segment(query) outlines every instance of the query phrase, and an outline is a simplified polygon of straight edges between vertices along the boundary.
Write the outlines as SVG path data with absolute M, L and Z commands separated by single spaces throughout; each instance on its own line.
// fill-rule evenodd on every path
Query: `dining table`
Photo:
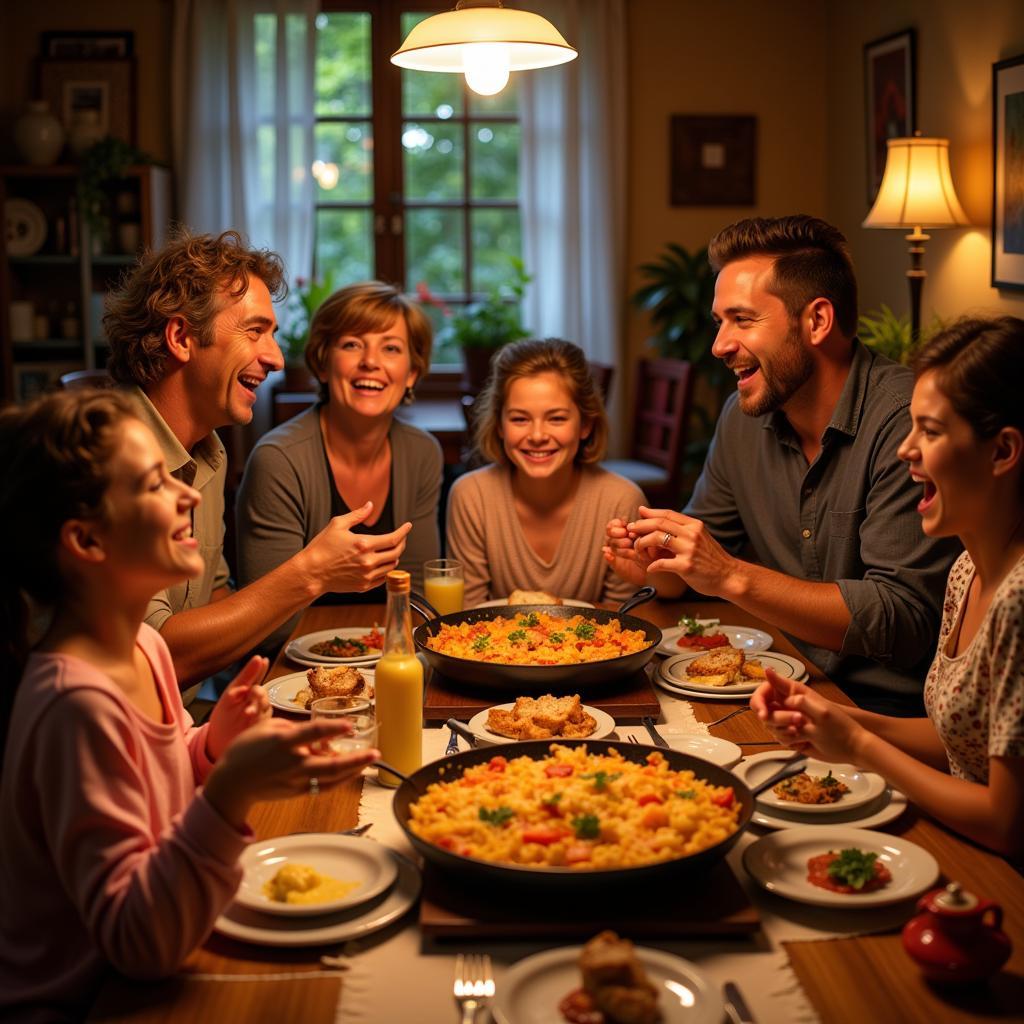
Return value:
M 902 947 L 901 928 L 915 913 L 914 900 L 875 910 L 807 907 L 763 890 L 744 877 L 740 849 L 731 861 L 760 918 L 760 927 L 751 933 L 675 941 L 636 937 L 637 944 L 680 954 L 696 962 L 719 987 L 726 978 L 738 982 L 755 1021 L 898 1022 L 1024 1021 L 1024 878 L 1006 860 L 957 835 L 911 805 L 895 820 L 883 826 L 885 833 L 921 846 L 938 861 L 942 885 L 951 882 L 1002 905 L 1002 928 L 1014 945 L 1005 967 L 987 981 L 958 986 L 930 983 Z M 418 914 L 413 910 L 378 933 L 354 943 L 295 948 L 247 944 L 214 932 L 171 979 L 141 982 L 113 975 L 105 983 L 87 1019 L 100 1022 L 289 1021 L 318 1024 L 346 1021 L 435 1023 L 458 1019 L 451 989 L 455 959 L 458 953 L 490 953 L 499 992 L 508 968 L 526 955 L 560 945 L 540 927 L 536 936 L 517 936 L 514 941 L 469 940 L 445 941 L 421 934 Z M 351 828 L 372 809 L 374 824 L 363 842 L 399 833 L 388 813 L 388 800 L 368 769 L 363 777 L 330 789 L 257 805 L 248 820 L 257 842 L 298 833 L 334 832 Z M 806 660 L 779 630 L 727 602 L 701 601 L 653 601 L 630 612 L 665 629 L 685 615 L 763 630 L 773 635 L 773 650 Z M 292 638 L 327 629 L 383 624 L 385 609 L 380 604 L 312 605 L 301 616 Z M 682 711 L 699 729 L 746 705 L 747 698 L 682 701 L 668 692 L 658 691 L 663 723 Z M 739 744 L 745 757 L 778 747 L 756 714 L 739 714 L 712 727 L 711 735 Z M 851 701 L 810 662 L 807 679 L 820 693 L 842 705 Z M 439 723 L 424 728 L 424 747 L 441 755 L 449 731 Z M 283 653 L 272 664 L 267 683 L 302 669 Z M 639 721 L 616 718 L 618 738 L 645 737 Z M 764 833 L 751 825 L 741 839 L 747 844 Z M 694 879 L 681 876 L 679 886 L 694 886 Z

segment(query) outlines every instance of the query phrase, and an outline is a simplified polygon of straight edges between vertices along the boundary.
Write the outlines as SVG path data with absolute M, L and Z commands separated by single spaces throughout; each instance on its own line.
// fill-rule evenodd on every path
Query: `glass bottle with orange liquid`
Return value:
M 395 569 L 386 576 L 387 608 L 383 655 L 376 665 L 375 680 L 378 744 L 383 759 L 405 774 L 410 774 L 422 766 L 423 668 L 415 653 L 412 637 L 409 597 L 411 586 L 410 573 Z M 401 781 L 391 773 L 380 770 L 377 779 L 384 785 L 394 787 Z

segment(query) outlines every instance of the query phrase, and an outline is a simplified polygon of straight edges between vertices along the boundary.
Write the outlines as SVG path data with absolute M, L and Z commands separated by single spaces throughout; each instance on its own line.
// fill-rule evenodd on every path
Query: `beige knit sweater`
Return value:
M 491 465 L 458 478 L 450 493 L 447 516 L 448 555 L 464 564 L 466 609 L 486 600 L 506 598 L 514 589 L 543 590 L 563 598 L 572 598 L 593 602 L 609 601 L 620 602 L 633 593 L 635 587 L 613 574 L 602 557 L 606 523 L 613 518 L 633 519 L 645 498 L 634 483 L 598 467 L 584 466 L 576 497 L 552 562 L 543 561 L 528 543 L 515 512 L 509 468 Z

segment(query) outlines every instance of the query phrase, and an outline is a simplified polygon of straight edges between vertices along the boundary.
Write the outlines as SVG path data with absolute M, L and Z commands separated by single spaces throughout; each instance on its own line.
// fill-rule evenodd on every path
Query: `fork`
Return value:
M 706 724 L 708 728 L 716 726 L 736 716 L 751 710 L 749 706 L 747 706 L 733 711 L 713 721 Z
M 486 1006 L 495 993 L 495 987 L 489 955 L 468 955 L 458 954 L 456 959 L 453 992 L 455 1000 L 461 1012 L 461 1024 L 474 1024 L 478 1012 Z

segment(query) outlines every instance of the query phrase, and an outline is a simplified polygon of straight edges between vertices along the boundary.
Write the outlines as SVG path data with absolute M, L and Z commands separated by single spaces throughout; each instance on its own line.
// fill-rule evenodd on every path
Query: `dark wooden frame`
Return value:
M 107 60 L 71 60 L 39 58 L 37 62 L 37 92 L 40 98 L 49 101 L 51 108 L 68 128 L 70 119 L 69 92 L 75 85 L 102 87 L 105 95 L 106 117 L 99 118 L 105 133 L 134 145 L 136 133 L 136 67 L 134 58 Z
M 992 94 L 993 102 L 993 184 L 991 285 L 999 289 L 1024 290 L 1024 54 L 993 64 Z M 1017 187 L 1011 189 L 1016 201 L 1014 239 L 1015 248 L 1007 254 L 1006 205 L 1004 201 L 1008 158 L 1008 142 L 1010 146 L 1010 172 Z M 1014 132 L 1006 132 L 1006 99 L 1013 97 Z
M 64 31 L 43 31 L 40 36 L 40 55 L 45 58 L 75 60 L 100 60 L 123 59 L 134 55 L 134 32 L 129 30 L 108 31 L 102 30 Z
M 874 202 L 884 171 L 886 156 L 886 139 L 912 135 L 916 124 L 916 33 L 912 27 L 904 30 L 867 43 L 864 47 L 865 124 L 866 130 L 867 199 L 869 206 Z
M 750 115 L 672 115 L 670 125 L 670 204 L 674 206 L 753 206 L 756 201 L 757 118 Z

